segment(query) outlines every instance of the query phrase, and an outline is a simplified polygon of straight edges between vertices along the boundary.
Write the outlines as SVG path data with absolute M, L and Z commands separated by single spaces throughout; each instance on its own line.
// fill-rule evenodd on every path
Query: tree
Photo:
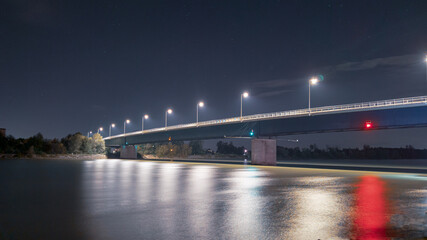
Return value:
M 66 148 L 68 153 L 72 153 L 74 154 L 78 153 L 82 153 L 82 147 L 83 141 L 86 137 L 81 134 L 79 132 L 72 135 L 69 135 L 61 140 L 61 141 Z
M 239 147 L 235 147 L 232 142 L 228 143 L 220 141 L 218 142 L 217 143 L 217 152 L 221 154 L 230 154 L 243 155 L 244 151 L 245 148 L 243 146 Z
M 157 145 L 156 150 L 156 155 L 159 157 L 187 157 L 191 152 L 191 148 L 188 144 L 180 143 L 178 144 L 169 143 L 165 144 Z
M 92 138 L 89 138 L 85 137 L 82 139 L 82 143 L 80 147 L 80 153 L 92 154 L 95 153 L 94 150 L 94 142 Z
M 105 143 L 102 137 L 99 133 L 95 133 L 92 138 L 93 142 L 93 146 L 92 151 L 94 153 L 101 154 L 105 153 Z
M 189 147 L 191 147 L 192 151 L 191 149 L 191 154 L 194 155 L 203 154 L 204 152 L 203 145 L 202 141 L 198 140 L 194 140 L 189 142 Z
M 57 140 L 59 139 L 55 139 L 49 142 L 49 143 L 51 146 L 51 152 L 49 153 L 56 154 L 65 154 L 67 151 L 65 147 L 62 143 Z

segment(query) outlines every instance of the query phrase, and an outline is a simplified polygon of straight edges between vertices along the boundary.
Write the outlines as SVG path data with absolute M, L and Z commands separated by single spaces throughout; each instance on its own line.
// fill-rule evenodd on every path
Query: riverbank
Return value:
M 36 154 L 32 155 L 7 154 L 0 154 L 0 159 L 28 159 L 41 160 L 45 159 L 66 160 L 88 160 L 105 159 L 107 158 L 105 154 L 46 154 L 40 155 Z

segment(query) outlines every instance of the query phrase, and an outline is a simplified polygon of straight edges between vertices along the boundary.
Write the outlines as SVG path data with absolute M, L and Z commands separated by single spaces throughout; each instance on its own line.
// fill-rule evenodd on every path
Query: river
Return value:
M 275 167 L 258 167 L 238 165 L 120 160 L 63 161 L 58 160 L 1 160 L 0 168 L 0 239 L 200 239 L 357 239 L 422 238 L 427 232 L 427 175 L 398 173 Z

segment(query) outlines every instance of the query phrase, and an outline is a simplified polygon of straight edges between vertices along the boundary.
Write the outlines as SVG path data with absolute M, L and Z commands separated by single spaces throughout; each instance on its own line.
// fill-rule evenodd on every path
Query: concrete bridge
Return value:
M 252 138 L 252 164 L 276 165 L 276 142 L 275 137 L 288 135 L 329 132 L 358 131 L 364 131 L 382 129 L 409 128 L 418 127 L 427 127 L 427 96 L 415 97 L 341 105 L 329 106 L 307 109 L 301 109 L 279 112 L 260 114 L 201 122 L 178 125 L 122 134 L 105 138 L 105 144 L 109 147 L 122 147 L 121 156 L 125 158 L 136 158 L 136 153 L 134 145 L 139 144 L 160 142 L 212 139 L 244 137 Z

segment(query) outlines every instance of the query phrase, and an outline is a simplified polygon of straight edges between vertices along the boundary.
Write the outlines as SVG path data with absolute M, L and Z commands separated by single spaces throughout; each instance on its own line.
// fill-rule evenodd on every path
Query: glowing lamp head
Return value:
M 312 78 L 311 78 L 309 82 L 310 82 L 311 85 L 316 85 L 319 81 L 319 79 L 315 77 L 314 77 Z
M 249 93 L 247 92 L 245 92 L 241 95 L 245 98 L 247 98 L 249 95 Z
M 115 126 L 114 122 L 112 125 L 111 123 L 111 127 L 114 128 Z
M 149 115 L 145 114 L 144 117 L 144 119 L 148 119 L 149 117 Z
M 202 101 L 198 103 L 199 108 L 200 107 L 203 107 L 204 105 L 204 101 L 203 103 Z
M 368 128 L 372 128 L 372 126 L 373 126 L 371 121 L 366 121 L 365 124 L 365 128 L 370 129 Z
M 172 114 L 173 110 L 172 112 L 172 109 L 168 109 L 167 112 L 168 114 Z
M 91 134 L 92 134 L 92 131 L 88 132 Z
M 126 123 L 129 124 L 130 122 L 129 118 L 128 120 L 127 118 Z
M 99 131 L 103 131 L 103 127 L 101 127 L 100 126 Z

